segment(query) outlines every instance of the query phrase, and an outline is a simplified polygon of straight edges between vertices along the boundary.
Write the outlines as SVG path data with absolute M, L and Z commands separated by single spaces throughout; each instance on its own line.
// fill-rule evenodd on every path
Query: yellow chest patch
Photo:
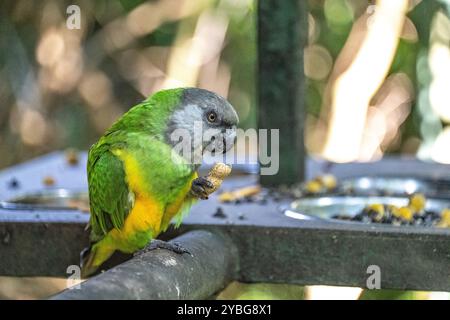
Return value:
M 129 189 L 134 193 L 134 205 L 126 219 L 122 229 L 117 231 L 116 237 L 122 238 L 124 240 L 128 240 L 130 236 L 138 232 L 144 232 L 151 231 L 153 235 L 159 231 L 164 211 L 164 206 L 155 199 L 146 189 L 143 177 L 141 173 L 139 164 L 133 156 L 122 150 L 114 150 L 113 153 L 122 160 L 123 163 Z
M 119 158 L 123 163 L 129 190 L 133 192 L 134 196 L 134 205 L 124 222 L 124 226 L 120 230 L 116 229 L 111 230 L 110 235 L 115 241 L 122 251 L 134 251 L 136 247 L 141 247 L 147 243 L 150 239 L 142 239 L 143 233 L 153 238 L 158 236 L 160 232 L 166 229 L 172 219 L 181 209 L 185 200 L 186 195 L 191 187 L 189 182 L 172 204 L 164 204 L 157 200 L 151 195 L 146 187 L 145 181 L 138 161 L 130 154 L 122 150 L 114 150 L 113 154 Z M 198 174 L 194 173 L 192 179 L 196 178 Z M 140 238 L 137 238 L 138 233 Z
M 113 151 L 113 154 L 119 158 L 123 162 L 127 180 L 130 191 L 131 190 L 136 194 L 140 194 L 147 193 L 145 190 L 145 185 L 138 161 L 131 155 L 123 150 L 118 149 Z

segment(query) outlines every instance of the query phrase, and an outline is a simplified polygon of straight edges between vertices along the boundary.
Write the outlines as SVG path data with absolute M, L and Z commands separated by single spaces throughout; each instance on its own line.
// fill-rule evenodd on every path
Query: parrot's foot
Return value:
M 168 242 L 156 239 L 153 239 L 147 246 L 140 250 L 135 253 L 134 252 L 134 256 L 138 256 L 150 251 L 152 251 L 156 249 L 165 249 L 173 252 L 178 254 L 182 254 L 186 253 L 192 255 L 188 250 L 179 244 L 175 242 Z
M 210 194 L 212 189 L 214 188 L 214 184 L 209 180 L 205 177 L 198 177 L 192 181 L 191 189 L 190 191 L 193 196 L 204 200 L 207 199 Z

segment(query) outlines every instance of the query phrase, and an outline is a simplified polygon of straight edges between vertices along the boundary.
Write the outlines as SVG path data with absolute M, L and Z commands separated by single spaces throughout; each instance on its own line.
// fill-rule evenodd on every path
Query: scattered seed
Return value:
M 245 187 L 238 189 L 234 190 L 230 192 L 223 192 L 223 193 L 219 195 L 219 199 L 221 202 L 241 200 L 247 197 L 250 197 L 259 194 L 261 191 L 261 187 L 258 185 L 254 185 L 252 186 Z
M 16 189 L 20 187 L 20 183 L 14 176 L 8 183 L 8 188 L 12 189 Z
M 254 198 L 250 196 L 249 197 L 245 197 L 244 200 L 248 203 L 253 203 L 254 202 Z
M 11 237 L 9 232 L 7 231 L 6 231 L 3 236 L 2 241 L 2 243 L 6 245 L 10 243 L 10 239 Z
M 55 179 L 51 176 L 48 176 L 44 177 L 43 181 L 42 181 L 44 185 L 49 186 L 53 186 L 55 183 Z
M 223 219 L 227 218 L 227 215 L 226 215 L 221 207 L 217 207 L 216 211 L 213 216 L 213 217 Z
M 78 165 L 79 161 L 79 157 L 78 152 L 76 149 L 74 149 L 71 148 L 66 150 L 65 155 L 66 161 L 69 165 L 74 166 Z
M 427 226 L 450 227 L 450 223 L 445 223 L 446 212 L 448 212 L 448 216 L 450 219 L 450 209 L 444 209 L 441 213 L 432 211 L 427 211 L 423 210 L 425 203 L 425 199 L 412 195 L 411 198 L 416 200 L 415 207 L 410 206 L 404 207 L 397 207 L 393 205 L 372 204 L 366 207 L 360 212 L 349 219 L 348 215 L 344 214 L 337 214 L 331 217 L 335 219 L 356 221 L 366 223 L 374 223 L 389 224 L 397 226 Z M 418 211 L 414 209 L 422 209 Z

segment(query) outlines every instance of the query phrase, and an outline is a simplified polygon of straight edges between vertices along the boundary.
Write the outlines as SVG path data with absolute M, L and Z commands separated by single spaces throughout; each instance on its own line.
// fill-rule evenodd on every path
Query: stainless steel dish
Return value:
M 65 210 L 74 210 L 89 211 L 89 204 L 88 193 L 85 191 L 81 191 L 65 189 L 51 189 L 47 190 L 43 190 L 38 192 L 26 194 L 6 201 L 0 201 L 0 208 L 14 210 L 56 210 L 60 209 Z
M 330 196 L 328 197 L 306 198 L 299 199 L 292 202 L 289 209 L 284 210 L 284 214 L 289 217 L 302 220 L 309 219 L 332 219 L 333 216 L 338 215 L 346 215 L 352 217 L 359 213 L 369 204 L 380 203 L 389 205 L 404 206 L 408 204 L 408 197 L 389 197 L 385 196 L 377 197 L 353 196 Z M 440 212 L 446 208 L 450 208 L 450 200 L 428 198 L 426 202 L 426 210 Z

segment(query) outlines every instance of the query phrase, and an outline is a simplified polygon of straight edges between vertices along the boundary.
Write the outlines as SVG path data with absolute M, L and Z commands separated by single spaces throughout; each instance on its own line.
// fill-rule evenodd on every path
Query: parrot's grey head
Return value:
M 214 93 L 207 90 L 195 88 L 188 88 L 183 90 L 180 103 L 176 108 L 169 120 L 166 132 L 166 141 L 180 152 L 185 153 L 188 151 L 192 154 L 202 154 L 206 151 L 217 153 L 223 153 L 229 150 L 234 144 L 236 140 L 236 127 L 239 121 L 238 115 L 230 103 L 222 97 Z

